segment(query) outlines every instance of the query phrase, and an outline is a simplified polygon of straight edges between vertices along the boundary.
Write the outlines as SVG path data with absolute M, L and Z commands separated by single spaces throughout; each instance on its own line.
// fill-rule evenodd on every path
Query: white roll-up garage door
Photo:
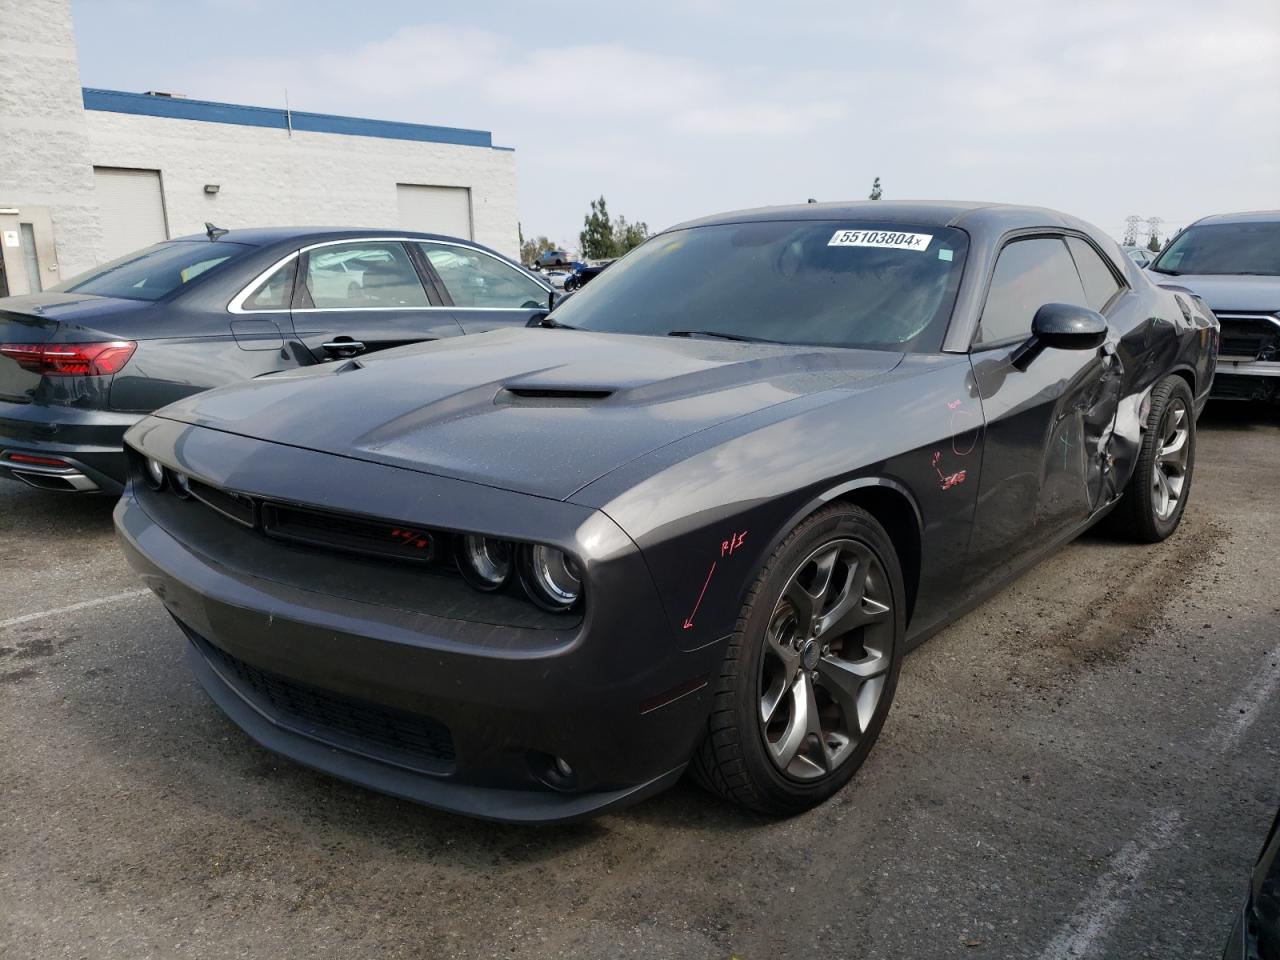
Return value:
M 404 184 L 396 184 L 399 225 L 402 229 L 448 235 L 472 240 L 470 188 Z
M 105 259 L 110 260 L 168 238 L 160 175 L 158 170 L 94 167 L 95 195 L 100 211 Z

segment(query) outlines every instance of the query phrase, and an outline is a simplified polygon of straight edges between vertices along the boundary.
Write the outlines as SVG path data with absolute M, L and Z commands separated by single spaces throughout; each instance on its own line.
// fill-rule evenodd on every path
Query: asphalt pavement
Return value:
M 1280 789 L 1280 415 L 1251 407 L 1211 407 L 1202 422 L 1192 501 L 1179 533 L 1151 548 L 1090 533 L 908 656 L 883 737 L 852 785 L 823 807 L 788 821 L 766 821 L 722 804 L 688 782 L 638 807 L 585 824 L 547 829 L 500 826 L 448 816 L 315 774 L 258 748 L 209 702 L 185 667 L 179 631 L 126 567 L 112 537 L 109 501 L 50 495 L 0 480 L 0 957 L 19 958 L 636 958 L 1161 958 L 1218 957 Z

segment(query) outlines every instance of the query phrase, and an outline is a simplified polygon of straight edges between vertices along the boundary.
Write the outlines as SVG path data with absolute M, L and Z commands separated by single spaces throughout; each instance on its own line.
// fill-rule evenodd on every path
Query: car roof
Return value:
M 1251 211 L 1210 215 L 1195 221 L 1195 224 L 1224 224 L 1254 222 L 1280 222 L 1280 210 L 1264 210 L 1262 211 Z
M 1014 229 L 1041 227 L 1067 227 L 1094 233 L 1096 228 L 1072 216 L 1048 208 L 987 202 L 911 200 L 897 201 L 862 201 L 810 203 L 767 207 L 736 211 L 685 222 L 671 229 L 742 222 L 796 220 L 837 221 L 871 221 L 940 227 L 954 226 L 980 233 L 996 233 Z
M 295 227 L 261 227 L 229 230 L 212 243 L 223 241 L 245 245 L 264 247 L 286 242 L 316 243 L 331 240 L 373 237 L 404 237 L 427 240 L 438 240 L 464 244 L 488 250 L 474 241 L 452 236 L 424 233 L 394 228 Z M 177 241 L 199 241 L 210 242 L 206 234 L 199 233 L 172 238 Z

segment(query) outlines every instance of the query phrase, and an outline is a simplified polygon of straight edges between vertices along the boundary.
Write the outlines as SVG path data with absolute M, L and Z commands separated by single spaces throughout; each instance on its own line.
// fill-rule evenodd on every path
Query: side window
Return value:
M 297 266 L 297 257 L 295 257 L 274 272 L 243 302 L 244 310 L 276 310 L 288 308 L 291 298 Z
M 444 284 L 454 304 L 460 307 L 504 309 L 534 309 L 547 306 L 547 292 L 524 273 L 486 254 L 463 247 L 423 242 L 418 245 Z
M 1066 241 L 1077 266 L 1090 308 L 1100 312 L 1120 290 L 1120 285 L 1112 272 L 1103 261 L 1096 250 L 1087 242 L 1076 237 L 1068 237 Z
M 315 307 L 353 309 L 383 307 L 424 307 L 429 305 L 424 289 L 403 245 L 395 241 L 351 242 L 318 248 L 309 252 L 305 284 Z
M 1053 302 L 1086 305 L 1085 293 L 1075 266 L 1062 238 L 1033 238 L 1010 243 L 999 254 L 975 342 L 983 344 L 995 343 L 1029 336 L 1034 315 L 1042 304 Z

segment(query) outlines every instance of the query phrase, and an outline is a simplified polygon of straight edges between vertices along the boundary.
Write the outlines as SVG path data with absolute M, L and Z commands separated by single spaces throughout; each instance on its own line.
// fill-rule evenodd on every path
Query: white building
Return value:
M 511 149 L 494 146 L 487 131 L 390 122 L 81 87 L 69 0 L 0 0 L 0 267 L 0 295 L 45 288 L 123 253 L 171 237 L 203 231 L 206 220 L 222 227 L 313 225 L 412 229 L 471 238 L 514 257 L 518 256 L 515 157 Z

